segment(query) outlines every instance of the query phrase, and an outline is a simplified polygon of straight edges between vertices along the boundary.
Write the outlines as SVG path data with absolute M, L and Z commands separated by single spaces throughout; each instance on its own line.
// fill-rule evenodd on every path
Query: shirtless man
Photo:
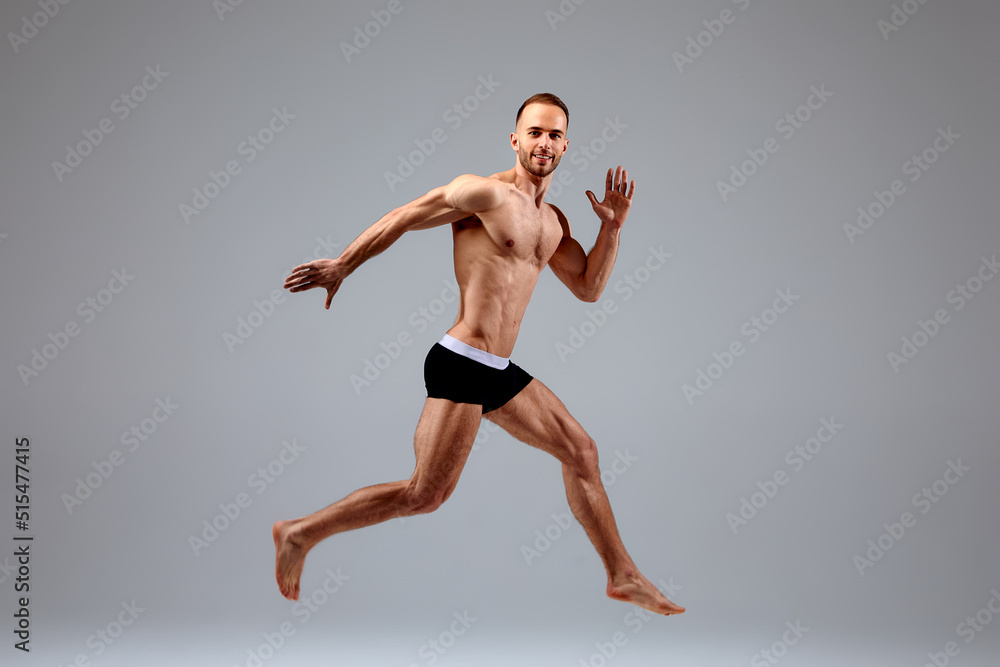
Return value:
M 623 545 L 602 483 L 595 443 L 551 390 L 509 361 L 525 310 L 540 272 L 547 264 L 577 298 L 592 303 L 600 298 L 616 259 L 620 230 L 627 217 L 635 189 L 622 167 L 608 171 L 604 201 L 586 193 L 602 225 L 595 245 L 588 255 L 572 236 L 568 220 L 558 208 L 543 201 L 553 173 L 567 149 L 568 109 L 557 96 L 546 93 L 529 97 L 518 112 L 510 143 L 518 158 L 513 168 L 486 178 L 466 174 L 385 215 L 364 232 L 336 259 L 320 259 L 297 266 L 283 285 L 292 292 L 326 288 L 326 309 L 343 281 L 365 261 L 382 252 L 406 232 L 451 224 L 453 232 L 455 275 L 461 291 L 457 321 L 427 355 L 424 372 L 428 395 L 414 435 L 416 466 L 410 479 L 361 488 L 339 501 L 303 518 L 275 523 L 272 530 L 276 551 L 276 578 L 280 591 L 287 599 L 298 600 L 301 574 L 307 552 L 328 536 L 395 518 L 434 511 L 453 493 L 484 416 L 517 438 L 555 456 L 561 463 L 569 506 L 596 548 L 607 571 L 607 595 L 667 616 L 685 611 L 670 601 L 639 572 Z

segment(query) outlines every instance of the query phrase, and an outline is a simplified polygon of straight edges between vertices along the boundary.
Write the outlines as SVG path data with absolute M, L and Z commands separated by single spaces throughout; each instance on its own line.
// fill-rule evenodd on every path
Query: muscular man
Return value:
M 608 171 L 604 201 L 586 193 L 602 225 L 594 247 L 588 255 L 572 236 L 568 220 L 558 208 L 543 201 L 553 173 L 567 149 L 568 108 L 557 96 L 546 93 L 530 97 L 519 109 L 510 142 L 518 157 L 513 168 L 486 178 L 466 174 L 385 215 L 350 244 L 337 259 L 320 259 L 297 266 L 283 285 L 293 293 L 320 287 L 326 290 L 326 309 L 343 281 L 365 261 L 385 250 L 405 232 L 450 224 L 453 231 L 455 275 L 461 291 L 457 321 L 426 356 L 424 372 L 428 396 L 414 435 L 416 463 L 412 478 L 361 488 L 339 501 L 303 518 L 275 523 L 272 531 L 276 550 L 276 580 L 283 596 L 297 600 L 305 556 L 319 541 L 338 533 L 399 517 L 434 511 L 452 494 L 485 416 L 516 438 L 555 456 L 561 463 L 569 506 L 593 543 L 607 571 L 607 595 L 667 616 L 685 611 L 671 602 L 642 575 L 623 546 L 602 482 L 595 443 L 557 397 L 543 384 L 510 361 L 521 321 L 541 270 L 547 265 L 579 300 L 597 302 L 608 280 L 616 257 L 620 231 L 627 217 L 635 189 L 623 167 Z

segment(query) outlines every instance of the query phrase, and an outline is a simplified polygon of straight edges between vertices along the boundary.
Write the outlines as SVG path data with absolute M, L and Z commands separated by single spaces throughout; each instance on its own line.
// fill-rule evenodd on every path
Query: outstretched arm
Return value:
M 386 249 L 407 231 L 427 229 L 455 222 L 472 214 L 490 210 L 502 204 L 508 192 L 507 187 L 498 180 L 463 174 L 445 186 L 433 189 L 426 194 L 386 214 L 367 229 L 335 259 L 319 259 L 297 266 L 285 280 L 284 287 L 294 293 L 319 287 L 327 290 L 325 308 L 329 309 L 333 297 L 343 280 L 363 263 Z
M 629 187 L 628 171 L 619 166 L 616 170 L 609 169 L 606 180 L 606 193 L 603 201 L 598 202 L 592 191 L 585 192 L 601 222 L 601 227 L 594 246 L 589 254 L 585 253 L 581 245 L 572 237 L 568 219 L 556 208 L 564 236 L 548 264 L 556 275 L 581 301 L 595 302 L 599 299 L 609 278 L 616 259 L 621 228 L 627 218 L 635 188 L 634 180 Z

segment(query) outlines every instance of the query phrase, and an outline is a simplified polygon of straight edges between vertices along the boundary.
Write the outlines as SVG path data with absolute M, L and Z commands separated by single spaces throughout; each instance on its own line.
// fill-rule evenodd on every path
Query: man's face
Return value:
M 541 103 L 533 103 L 524 108 L 517 125 L 516 131 L 511 138 L 512 146 L 517 152 L 519 162 L 524 169 L 535 176 L 544 177 L 553 172 L 567 148 L 566 132 L 567 128 L 567 119 L 562 110 L 557 106 Z

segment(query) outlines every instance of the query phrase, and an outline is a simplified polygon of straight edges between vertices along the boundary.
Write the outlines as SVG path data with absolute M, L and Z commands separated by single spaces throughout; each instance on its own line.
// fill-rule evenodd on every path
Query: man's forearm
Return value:
M 406 225 L 407 213 L 401 208 L 397 208 L 385 215 L 368 228 L 343 251 L 339 258 L 349 273 L 353 273 L 359 266 L 369 259 L 382 252 L 398 239 L 407 229 Z
M 465 217 L 465 213 L 452 207 L 448 198 L 448 187 L 439 187 L 410 202 L 389 212 L 372 225 L 344 250 L 339 260 L 350 274 L 363 263 L 386 249 L 407 231 L 431 228 L 448 224 Z
M 612 271 L 616 259 L 619 242 L 620 228 L 610 224 L 603 223 L 594 246 L 587 257 L 587 266 L 583 279 L 586 294 L 590 296 L 592 301 L 595 301 L 601 296 Z

